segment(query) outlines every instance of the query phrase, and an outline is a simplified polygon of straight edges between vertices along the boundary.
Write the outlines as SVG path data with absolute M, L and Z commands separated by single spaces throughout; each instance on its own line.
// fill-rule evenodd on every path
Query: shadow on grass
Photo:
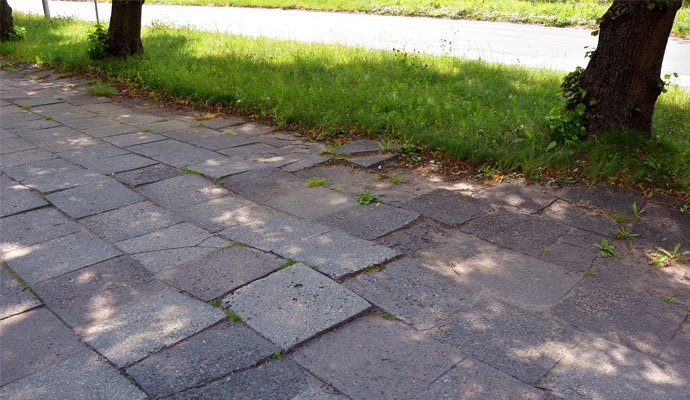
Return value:
M 125 74 L 145 90 L 160 89 L 171 95 L 206 104 L 219 104 L 272 119 L 282 127 L 298 127 L 324 137 L 353 129 L 370 135 L 414 139 L 443 150 L 454 158 L 475 164 L 491 164 L 505 170 L 551 169 L 565 173 L 569 170 L 585 171 L 590 177 L 674 189 L 690 187 L 690 158 L 673 156 L 688 153 L 688 134 L 684 127 L 690 125 L 690 116 L 686 111 L 690 96 L 684 92 L 669 101 L 660 101 L 655 118 L 655 140 L 648 141 L 636 138 L 621 147 L 618 140 L 601 140 L 575 145 L 560 145 L 547 149 L 552 139 L 546 127 L 545 117 L 555 104 L 561 73 L 552 71 L 398 52 L 374 51 L 351 47 L 290 42 L 170 28 L 159 24 L 143 31 L 145 54 L 125 60 L 89 61 L 85 55 L 85 36 L 91 25 L 75 21 L 67 21 L 49 26 L 20 15 L 29 33 L 25 44 L 1 45 L 2 52 L 20 57 L 104 70 L 121 77 Z

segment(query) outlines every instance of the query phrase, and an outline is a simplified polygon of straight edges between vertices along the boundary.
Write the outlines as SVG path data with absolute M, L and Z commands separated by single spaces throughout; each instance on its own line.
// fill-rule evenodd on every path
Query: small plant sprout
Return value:
M 181 169 L 181 170 L 183 173 L 183 175 L 193 174 L 196 175 L 201 175 L 201 173 L 200 171 L 184 168 Z
M 196 128 L 200 128 L 204 127 L 204 124 L 200 122 L 198 123 L 193 125 L 190 127 Z
M 644 209 L 638 209 L 636 202 L 634 202 L 632 207 L 635 218 L 639 219 L 643 219 L 644 218 L 643 214 L 644 214 L 646 210 Z
M 222 187 L 223 183 L 220 177 L 216 177 L 214 180 L 214 184 L 218 187 Z
M 236 133 L 233 130 L 229 129 L 225 131 L 225 134 L 228 135 L 233 135 Z
M 271 355 L 271 360 L 278 360 L 282 359 L 283 355 L 281 351 L 277 351 Z
M 548 245 L 544 244 L 543 247 L 543 249 L 545 253 L 552 252 L 552 251 Z
M 385 140 L 387 141 L 381 141 L 377 142 L 382 152 L 390 153 L 398 151 L 396 149 L 396 148 L 395 144 L 391 141 L 389 140 Z
M 632 233 L 631 229 L 627 226 L 623 225 L 617 229 L 616 235 L 616 239 L 621 240 L 627 240 L 631 245 L 632 243 L 634 238 L 641 236 L 638 234 Z
M 241 247 L 245 247 L 248 246 L 244 243 L 239 241 L 232 241 L 231 244 L 232 246 Z
M 377 194 L 373 194 L 367 191 L 362 193 L 354 195 L 355 199 L 357 200 L 360 205 L 367 205 L 373 202 L 379 202 L 380 200 Z
M 614 221 L 615 222 L 619 224 L 624 224 L 630 221 L 630 218 L 625 214 L 621 212 L 614 212 L 611 216 L 611 217 Z
M 169 120 L 166 118 L 163 118 L 153 121 L 155 123 L 165 122 Z
M 220 299 L 214 299 L 210 301 L 209 304 L 214 307 L 221 307 L 222 303 L 222 300 Z
M 51 116 L 44 116 L 42 117 L 43 119 L 48 121 L 53 120 L 53 117 Z
M 595 178 L 591 180 L 584 178 L 583 181 L 587 187 L 591 189 L 596 184 L 597 180 L 596 178 Z
M 585 267 L 583 270 L 583 275 L 586 277 L 593 276 L 594 274 L 592 271 Z
M 274 268 L 273 271 L 276 272 L 286 268 L 292 265 L 297 264 L 297 261 L 290 259 L 288 259 L 282 264 L 278 267 Z
M 318 266 L 314 264 L 310 264 L 312 265 L 309 265 L 309 269 L 310 268 L 316 271 L 318 270 Z
M 242 318 L 232 310 L 228 310 L 226 313 L 226 320 L 229 320 L 236 323 L 240 323 L 243 322 Z
M 313 177 L 308 179 L 307 178 L 306 185 L 307 187 L 311 187 L 324 186 L 326 182 L 325 178 Z
M 20 106 L 21 109 L 25 111 L 30 111 L 31 109 L 31 107 L 29 106 Z
M 604 258 L 608 258 L 610 256 L 614 256 L 618 258 L 622 258 L 621 254 L 617 251 L 616 251 L 614 246 L 609 243 L 607 239 L 602 238 L 601 243 L 592 245 L 599 250 L 600 255 Z
M 677 304 L 677 300 L 676 300 L 675 296 L 663 296 L 663 301 L 669 303 L 673 304 Z
M 401 178 L 397 175 L 396 174 L 392 174 L 390 178 L 392 183 L 395 184 L 400 184 L 402 182 Z
M 382 312 L 381 317 L 387 320 L 394 321 L 398 320 L 398 318 L 393 315 L 387 313 L 383 313 Z
M 661 247 L 656 247 L 656 250 L 660 253 L 654 260 L 655 265 L 661 265 L 665 263 L 675 262 L 679 263 L 683 263 L 687 262 L 686 255 L 690 254 L 690 251 L 687 250 L 680 252 L 681 243 L 677 243 L 674 247 L 673 251 L 669 251 Z

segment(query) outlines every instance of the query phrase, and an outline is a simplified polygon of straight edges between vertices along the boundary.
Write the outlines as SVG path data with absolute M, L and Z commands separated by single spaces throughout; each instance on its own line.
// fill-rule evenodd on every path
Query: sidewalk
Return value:
M 0 72 L 0 259 L 0 399 L 559 399 L 690 399 L 690 267 L 674 263 L 662 268 L 649 264 L 650 248 L 690 244 L 690 216 L 675 199 L 659 197 L 667 206 L 644 199 L 634 192 L 575 186 L 553 187 L 510 182 L 483 188 L 473 182 L 449 182 L 398 166 L 394 153 L 382 154 L 377 142 L 362 140 L 332 150 L 343 162 L 330 162 L 322 144 L 233 115 L 204 119 L 148 102 L 88 95 L 79 79 L 58 79 L 50 72 L 28 68 L 16 73 Z M 614 238 L 619 225 L 603 211 L 614 213 L 640 235 L 632 244 Z M 602 257 L 594 246 L 606 237 L 623 257 Z M 368 191 L 379 195 L 380 201 L 361 206 L 353 195 Z M 308 179 L 325 178 L 325 185 L 307 187 Z M 632 203 L 645 211 L 642 218 L 634 218 Z M 378 175 L 399 176 L 400 184 Z

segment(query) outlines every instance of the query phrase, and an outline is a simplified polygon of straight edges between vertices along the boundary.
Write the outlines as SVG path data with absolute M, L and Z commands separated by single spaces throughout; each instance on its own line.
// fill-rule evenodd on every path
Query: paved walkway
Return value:
M 313 42 L 336 43 L 388 50 L 395 49 L 476 59 L 570 71 L 587 64 L 586 51 L 597 46 L 597 38 L 591 36 L 591 30 L 576 28 L 559 28 L 536 25 L 435 18 L 395 16 L 255 8 L 164 5 L 145 3 L 142 19 L 144 25 L 149 25 L 155 21 L 191 26 L 203 30 Z M 690 87 L 690 40 L 670 38 L 661 74 L 680 74 L 673 81 L 681 86 Z M 96 21 L 94 2 L 49 1 L 50 9 L 53 16 L 75 16 L 81 19 Z M 9 0 L 13 9 L 42 15 L 42 2 L 38 0 Z M 109 19 L 111 8 L 110 3 L 99 3 L 99 14 L 102 20 Z
M 676 263 L 660 268 L 648 264 L 649 248 L 690 242 L 690 214 L 640 198 L 637 193 L 569 186 L 558 188 L 508 183 L 482 188 L 471 182 L 448 182 L 396 166 L 393 154 L 382 154 L 376 142 L 358 141 L 330 151 L 348 162 L 328 164 L 323 145 L 234 115 L 199 120 L 193 115 L 126 99 L 86 95 L 79 80 L 61 79 L 27 68 L 21 73 L 1 73 L 0 201 L 0 364 L 0 399 L 557 399 L 690 399 L 690 328 L 685 306 L 690 304 L 690 268 Z M 639 235 L 632 246 L 614 238 L 618 225 L 601 210 L 616 212 Z M 594 245 L 606 237 L 623 256 L 603 258 Z M 353 195 L 367 191 L 378 194 L 381 202 L 360 206 Z M 326 186 L 306 187 L 308 178 L 324 178 Z M 645 211 L 642 219 L 634 219 L 632 204 Z

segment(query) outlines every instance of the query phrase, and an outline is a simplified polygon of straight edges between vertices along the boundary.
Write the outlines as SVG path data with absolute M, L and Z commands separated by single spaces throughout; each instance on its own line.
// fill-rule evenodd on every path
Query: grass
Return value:
M 97 82 L 88 86 L 84 89 L 89 93 L 93 95 L 100 96 L 114 96 L 116 93 L 115 89 L 106 82 Z
M 632 185 L 664 191 L 673 190 L 687 196 L 690 190 L 690 92 L 673 87 L 659 98 L 653 122 L 653 136 L 647 139 L 631 133 L 613 133 L 579 144 L 550 147 L 551 139 L 544 119 L 554 105 L 563 72 L 464 60 L 441 56 L 429 56 L 334 45 L 312 44 L 180 29 L 158 25 L 141 30 L 145 54 L 123 60 L 109 59 L 94 61 L 88 59 L 86 35 L 93 29 L 93 24 L 67 19 L 51 19 L 15 13 L 15 23 L 26 28 L 26 38 L 19 42 L 0 42 L 0 52 L 16 61 L 45 63 L 71 71 L 91 72 L 145 91 L 199 105 L 215 105 L 273 120 L 281 128 L 299 129 L 322 138 L 332 137 L 342 133 L 359 132 L 379 139 L 422 144 L 440 149 L 448 156 L 469 165 L 504 171 L 520 171 L 530 177 L 535 170 L 540 174 L 570 176 L 625 185 Z
M 597 20 L 610 6 L 611 0 L 334 0 L 148 0 L 149 3 L 240 6 L 322 10 L 353 11 L 381 14 L 406 15 L 415 15 L 502 21 L 540 23 L 553 26 L 584 25 L 595 26 Z M 672 30 L 676 35 L 687 36 L 690 32 L 690 1 L 685 1 L 683 7 L 678 13 Z
M 313 177 L 306 180 L 306 185 L 307 187 L 311 187 L 324 186 L 326 183 L 326 179 L 317 177 Z

